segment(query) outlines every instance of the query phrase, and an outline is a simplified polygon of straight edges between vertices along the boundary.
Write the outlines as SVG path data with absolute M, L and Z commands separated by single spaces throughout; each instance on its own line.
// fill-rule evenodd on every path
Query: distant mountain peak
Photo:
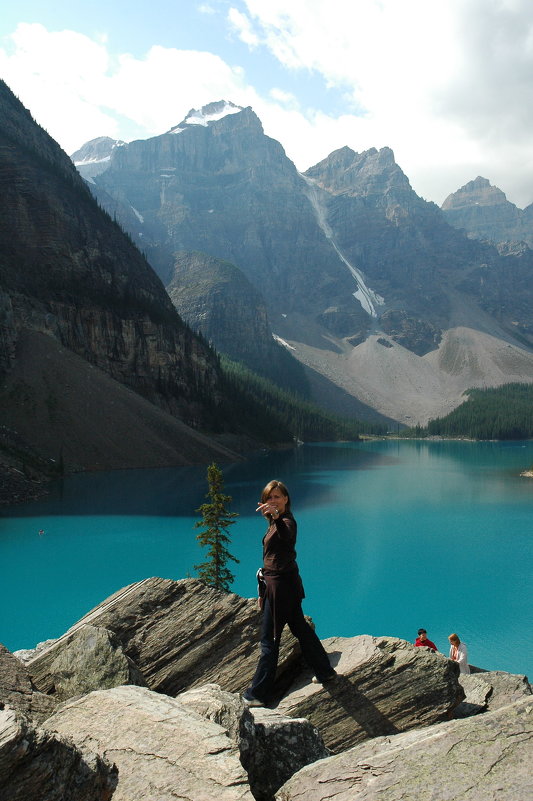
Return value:
M 515 206 L 508 201 L 504 192 L 497 187 L 490 184 L 489 180 L 483 177 L 478 176 L 447 197 L 441 207 L 443 211 L 454 210 L 475 205 L 490 206 L 495 206 L 501 204 L 507 204 Z
M 170 129 L 167 133 L 179 133 L 184 130 L 186 126 L 193 125 L 198 125 L 206 127 L 211 123 L 215 122 L 229 115 L 241 112 L 244 108 L 235 104 L 230 101 L 220 100 L 208 104 L 198 109 L 191 109 L 182 122 Z
M 76 166 L 99 163 L 105 161 L 109 161 L 113 150 L 126 144 L 123 140 L 116 140 L 106 136 L 102 136 L 91 140 L 85 143 L 81 148 L 71 155 L 72 160 Z

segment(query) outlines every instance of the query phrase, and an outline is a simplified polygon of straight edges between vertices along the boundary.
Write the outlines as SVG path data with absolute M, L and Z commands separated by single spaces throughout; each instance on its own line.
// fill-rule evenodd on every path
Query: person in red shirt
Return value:
M 425 646 L 430 648 L 437 653 L 438 650 L 436 646 L 432 641 L 427 638 L 427 633 L 425 629 L 421 628 L 418 631 L 418 636 L 415 642 L 415 646 Z

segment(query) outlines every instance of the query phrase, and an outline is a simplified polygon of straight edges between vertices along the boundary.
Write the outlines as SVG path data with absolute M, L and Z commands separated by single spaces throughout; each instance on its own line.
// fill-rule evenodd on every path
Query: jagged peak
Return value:
M 441 208 L 445 210 L 455 209 L 461 206 L 476 204 L 491 205 L 499 203 L 509 203 L 504 192 L 496 186 L 490 184 L 489 180 L 481 176 L 477 176 L 474 180 L 470 181 L 461 187 L 455 192 L 450 194 L 444 201 Z

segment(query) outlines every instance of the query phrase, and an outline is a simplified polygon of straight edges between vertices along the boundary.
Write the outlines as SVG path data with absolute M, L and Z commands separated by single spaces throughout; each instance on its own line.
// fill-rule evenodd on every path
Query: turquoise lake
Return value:
M 223 466 L 226 492 L 234 498 L 230 509 L 240 514 L 231 529 L 231 552 L 241 561 L 231 568 L 237 577 L 232 590 L 247 597 L 255 596 L 255 572 L 260 563 L 264 522 L 255 510 L 261 488 L 274 477 L 288 484 L 298 525 L 298 560 L 306 592 L 303 610 L 314 618 L 319 636 L 390 635 L 414 641 L 418 627 L 425 627 L 440 651 L 448 653 L 448 634 L 455 631 L 468 646 L 470 662 L 483 668 L 529 674 L 533 679 L 533 621 L 531 598 L 533 568 L 533 481 L 518 474 L 533 465 L 533 442 L 474 443 L 468 442 L 383 441 L 341 444 L 304 445 L 292 450 L 261 454 L 245 462 Z M 0 641 L 11 650 L 34 647 L 37 642 L 58 636 L 100 601 L 127 584 L 155 575 L 173 579 L 194 575 L 194 566 L 205 558 L 193 527 L 206 491 L 206 466 L 75 475 L 55 484 L 47 500 L 0 510 L 1 600 Z

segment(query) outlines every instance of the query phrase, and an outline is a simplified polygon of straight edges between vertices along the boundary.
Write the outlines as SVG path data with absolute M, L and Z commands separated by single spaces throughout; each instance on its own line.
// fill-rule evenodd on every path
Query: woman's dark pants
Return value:
M 251 697 L 264 701 L 267 697 L 274 683 L 278 661 L 281 630 L 274 639 L 274 622 L 269 601 L 265 598 L 261 631 L 261 656 L 250 687 L 245 693 L 245 697 Z M 328 656 L 318 637 L 304 617 L 299 601 L 287 615 L 286 622 L 292 633 L 299 641 L 304 659 L 314 671 L 317 678 L 321 681 L 331 676 L 335 672 L 330 664 Z

